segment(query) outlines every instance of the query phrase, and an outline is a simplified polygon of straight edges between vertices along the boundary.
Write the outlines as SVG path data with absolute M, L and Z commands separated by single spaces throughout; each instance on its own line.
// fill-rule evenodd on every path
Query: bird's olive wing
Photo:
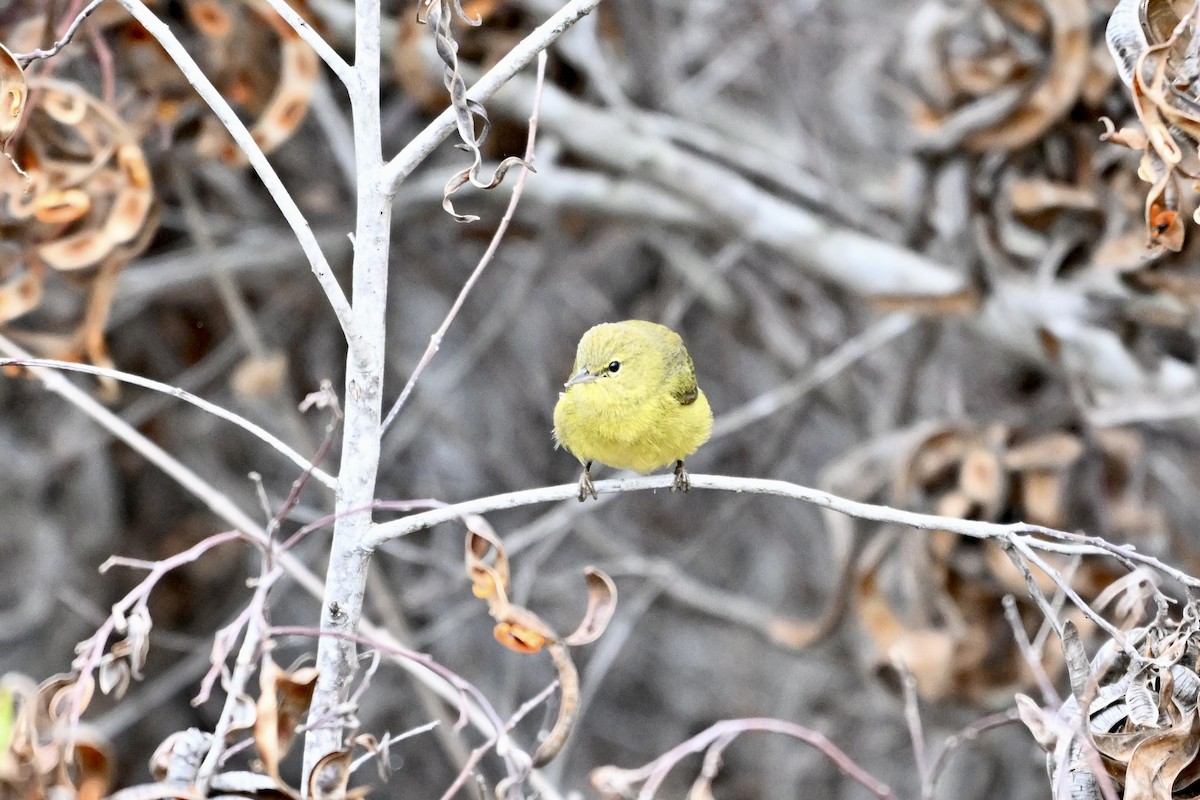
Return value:
M 696 374 L 693 361 L 687 351 L 682 351 L 682 358 L 673 371 L 674 373 L 671 377 L 671 394 L 683 405 L 689 405 L 697 399 L 698 389 Z

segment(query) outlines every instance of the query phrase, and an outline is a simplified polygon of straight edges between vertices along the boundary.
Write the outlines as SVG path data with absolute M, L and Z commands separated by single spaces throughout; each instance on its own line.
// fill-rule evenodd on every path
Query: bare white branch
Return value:
M 158 41 L 238 144 L 293 230 L 340 324 L 347 341 L 354 347 L 354 315 L 350 305 L 305 217 L 245 125 L 166 24 L 161 20 L 140 0 L 115 0 L 124 8 Z

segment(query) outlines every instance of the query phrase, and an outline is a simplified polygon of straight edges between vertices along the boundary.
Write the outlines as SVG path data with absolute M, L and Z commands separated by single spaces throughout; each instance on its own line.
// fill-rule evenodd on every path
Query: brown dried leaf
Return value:
M 565 645 L 554 641 L 549 647 L 551 658 L 558 672 L 560 697 L 559 712 L 554 725 L 544 740 L 540 743 L 533 756 L 532 761 L 534 767 L 541 767 L 553 760 L 565 745 L 577 717 L 580 697 L 578 672 Z
M 279 390 L 287 376 L 287 368 L 288 364 L 286 354 L 280 351 L 272 351 L 259 356 L 253 355 L 247 357 L 235 368 L 230 383 L 236 395 L 243 400 L 267 398 Z
M 254 728 L 254 739 L 266 772 L 283 786 L 278 770 L 279 761 L 285 756 L 294 740 L 296 730 L 310 706 L 318 675 L 317 669 L 312 667 L 298 669 L 290 673 L 284 672 L 268 655 L 261 662 L 259 679 L 260 691 Z
M 64 91 L 59 88 L 47 88 L 38 105 L 39 110 L 42 110 L 54 120 L 65 126 L 72 127 L 81 126 L 88 112 L 88 100 L 82 92 Z
M 147 189 L 134 186 L 128 186 L 116 192 L 109 215 L 101 226 L 109 240 L 113 245 L 125 244 L 131 241 L 144 229 L 154 201 L 153 194 Z
M 283 672 L 269 656 L 265 656 L 260 666 L 260 689 L 255 726 L 255 744 L 266 773 L 281 783 L 278 770 L 279 762 L 283 756 L 278 733 L 278 705 L 274 690 L 277 677 Z
M 591 643 L 600 637 L 606 629 L 616 609 L 617 591 L 612 579 L 599 569 L 590 566 L 584 569 L 588 592 L 588 603 L 584 617 L 575 631 L 565 638 L 564 642 L 572 647 Z
M 352 791 L 347 789 L 350 774 L 351 756 L 350 751 L 337 751 L 326 755 L 317 762 L 310 776 L 307 796 L 313 800 L 354 800 L 362 797 L 369 791 L 369 787 L 358 787 Z
M 959 473 L 959 489 L 964 496 L 984 507 L 984 514 L 987 519 L 993 517 L 1004 498 L 1006 477 L 998 456 L 991 448 L 981 445 L 976 445 L 971 448 L 962 461 Z
M 1194 711 L 1178 719 L 1169 729 L 1155 732 L 1137 745 L 1129 761 L 1125 776 L 1125 797 L 1152 800 L 1171 800 L 1176 779 L 1186 766 L 1195 761 L 1200 744 L 1200 716 Z
M 41 245 L 37 249 L 38 256 L 53 268 L 60 271 L 74 271 L 94 266 L 112 251 L 112 240 L 101 230 L 87 229 L 75 234 Z
M 873 640 L 877 651 L 876 664 L 890 666 L 895 660 L 905 665 L 916 681 L 918 694 L 929 700 L 940 700 L 951 696 L 955 689 L 952 667 L 956 642 L 948 631 L 911 628 L 903 624 L 878 589 L 872 573 L 860 580 L 858 601 L 860 621 Z
M 96 736 L 77 738 L 74 744 L 74 760 L 75 764 L 74 779 L 76 790 L 75 800 L 100 800 L 107 795 L 115 773 L 115 766 L 111 749 L 107 742 Z
M 550 637 L 542 630 L 517 622 L 500 621 L 494 627 L 494 636 L 497 641 L 515 652 L 523 654 L 533 654 L 541 651 Z
M 40 261 L 33 259 L 30 268 L 19 274 L 0 286 L 0 324 L 8 322 L 21 316 L 37 307 L 41 301 L 43 284 L 43 267 Z
M 28 88 L 24 73 L 13 54 L 0 43 L 0 149 L 4 148 L 10 138 L 16 131 L 28 98 Z
M 1059 470 L 1067 468 L 1076 462 L 1083 453 L 1084 448 L 1081 439 L 1073 434 L 1062 432 L 1055 432 L 1009 448 L 1004 455 L 1003 462 L 1006 469 L 1014 471 L 1035 470 Z
M 76 221 L 85 216 L 91 208 L 91 199 L 87 193 L 78 189 L 60 189 L 56 188 L 35 197 L 33 203 L 33 215 L 40 222 L 51 224 L 64 224 Z
M 1028 471 L 1018 477 L 1021 494 L 1021 503 L 1024 519 L 1031 523 L 1054 528 L 1058 528 L 1065 524 L 1066 516 L 1062 502 L 1064 481 L 1063 474 L 1051 471 Z
M 472 590 L 476 597 L 506 603 L 510 572 L 507 555 L 502 544 L 492 528 L 482 517 L 473 514 L 464 520 L 468 528 L 465 551 L 465 563 L 468 576 L 472 582 Z M 486 563 L 490 554 L 494 563 Z
M 1031 216 L 1059 209 L 1084 210 L 1095 210 L 1099 204 L 1095 192 L 1080 187 L 1039 178 L 1015 180 L 1008 186 L 1009 199 L 1015 212 L 1020 215 Z

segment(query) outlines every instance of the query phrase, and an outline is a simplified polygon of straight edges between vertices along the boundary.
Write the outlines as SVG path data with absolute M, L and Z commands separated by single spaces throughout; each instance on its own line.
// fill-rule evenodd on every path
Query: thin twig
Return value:
M 1014 595 L 1008 594 L 1002 598 L 1004 615 L 1013 633 L 1013 637 L 1018 649 L 1025 661 L 1031 675 L 1045 698 L 1056 706 L 1061 706 L 1061 701 L 1045 668 L 1041 651 L 1034 648 L 1028 637 Z
M 971 723 L 953 735 L 947 738 L 932 766 L 927 783 L 923 783 L 921 800 L 934 800 L 937 784 L 952 755 L 965 744 L 977 740 L 980 735 L 986 731 L 1021 721 L 1015 707 L 1010 709 L 983 717 Z
M 264 552 L 263 561 L 264 569 L 256 583 L 254 595 L 246 611 L 246 625 L 242 643 L 231 674 L 225 686 L 226 697 L 222 710 L 213 730 L 212 745 L 199 768 L 194 783 L 205 795 L 212 779 L 215 775 L 237 718 L 237 712 L 245 696 L 245 689 L 251 674 L 258 662 L 258 654 L 265 639 L 264 632 L 267 628 L 266 603 L 270 589 L 283 573 L 281 568 L 271 568 L 268 554 Z
M 513 776 L 522 773 L 511 753 L 524 753 L 508 737 L 505 724 L 482 691 L 474 685 L 428 655 L 402 646 L 389 636 L 382 639 L 375 638 L 373 633 L 355 634 L 297 626 L 273 626 L 265 632 L 270 637 L 290 635 L 322 638 L 332 637 L 375 649 L 393 658 L 396 662 L 416 669 L 408 669 L 413 674 L 431 673 L 441 680 L 427 684 L 448 700 L 456 704 L 460 714 L 455 730 L 464 726 L 470 718 L 479 730 L 488 730 L 489 735 L 498 737 L 496 741 L 504 743 L 504 757 Z M 471 716 L 473 711 L 482 715 L 482 719 Z M 525 755 L 522 761 L 529 761 L 529 756 Z M 451 689 L 449 694 L 443 693 L 446 688 Z
M 924 729 L 920 713 L 916 679 L 902 658 L 894 657 L 891 664 L 899 674 L 904 700 L 904 716 L 912 743 L 914 759 L 919 783 L 924 794 L 925 787 L 930 786 L 931 774 L 928 760 Z
M 86 18 L 101 5 L 104 0 L 94 0 L 79 12 L 60 39 L 55 42 L 49 49 L 37 49 L 25 54 L 13 54 L 15 58 L 23 69 L 27 68 L 34 60 L 45 59 L 55 56 L 72 40 L 78 29 Z
M 453 304 L 440 326 L 431 337 L 429 344 L 405 386 L 382 424 L 381 433 L 385 433 L 399 413 L 423 372 L 438 351 L 445 334 L 464 303 L 467 296 L 493 258 L 511 223 L 533 165 L 540 101 L 544 85 L 546 54 L 544 50 L 538 53 L 537 78 L 532 110 L 529 120 L 528 139 L 524 158 L 506 210 L 482 257 L 460 291 Z
M 166 574 L 183 565 L 192 563 L 213 548 L 233 541 L 249 539 L 242 532 L 234 530 L 211 535 L 184 551 L 155 562 L 147 562 L 111 556 L 99 569 L 102 574 L 115 565 L 146 569 L 149 574 L 112 607 L 111 612 L 93 635 L 76 647 L 78 655 L 73 665 L 77 675 L 71 697 L 67 718 L 77 723 L 83 711 L 83 699 L 92 674 L 100 667 L 111 634 L 125 624 L 128 612 L 137 607 L 145 608 L 148 596 Z
M 747 732 L 767 732 L 783 734 L 807 743 L 822 752 L 844 774 L 861 785 L 874 795 L 885 800 L 896 800 L 891 789 L 859 766 L 843 751 L 822 734 L 811 729 L 782 720 L 766 718 L 747 718 L 721 721 L 689 739 L 641 768 L 627 770 L 609 766 L 594 770 L 592 777 L 592 784 L 602 791 L 621 796 L 631 796 L 633 785 L 643 783 L 637 795 L 638 800 L 651 800 L 670 770 L 686 756 L 703 751 L 715 742 Z
M 309 472 L 327 487 L 337 489 L 337 479 L 317 467 L 281 440 L 256 424 L 237 414 L 201 398 L 181 388 L 123 371 L 90 365 L 51 359 L 25 358 L 0 358 L 0 368 L 7 366 L 17 366 L 31 369 L 45 369 L 75 372 L 108 378 L 155 391 L 191 404 L 248 432 L 274 449 L 300 468 Z M 0 350 L 9 351 L 11 343 L 0 335 Z

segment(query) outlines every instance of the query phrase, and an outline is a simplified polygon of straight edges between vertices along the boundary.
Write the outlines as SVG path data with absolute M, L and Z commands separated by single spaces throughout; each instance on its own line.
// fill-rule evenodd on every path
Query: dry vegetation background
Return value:
M 510 229 L 383 442 L 375 498 L 450 502 L 575 481 L 573 458 L 551 449 L 551 410 L 582 331 L 606 319 L 655 319 L 675 327 L 687 342 L 717 416 L 715 438 L 688 462 L 692 472 L 816 485 L 852 500 L 999 524 L 1023 520 L 1138 548 L 1192 575 L 1199 569 L 1197 271 L 1189 81 L 1148 77 L 1135 105 L 1103 40 L 1113 3 L 1104 0 L 606 0 L 550 48 L 532 173 Z M 583 693 L 571 740 L 526 796 L 603 796 L 588 777 L 604 765 L 637 768 L 722 719 L 777 718 L 822 734 L 899 797 L 1044 797 L 1051 793 L 1043 753 L 1014 715 L 1014 692 L 1050 708 L 1006 617 L 1044 646 L 1051 681 L 1068 693 L 1060 625 L 1045 625 L 1037 600 L 1075 622 L 1091 655 L 1106 640 L 1062 592 L 1068 585 L 1118 627 L 1154 617 L 1155 575 L 1165 595 L 1184 600 L 1183 586 L 1127 560 L 1068 554 L 1024 575 L 997 541 L 856 520 L 785 498 L 697 489 L 687 496 L 645 491 L 516 508 L 486 515 L 512 565 L 510 599 L 568 631 L 583 613 L 585 565 L 611 575 L 620 594 L 610 626 L 596 643 L 573 649 Z M 117 3 L 100 5 L 56 57 L 31 60 L 29 108 L 6 149 L 33 176 L 33 188 L 5 164 L 0 189 L 0 321 L 4 356 L 31 353 L 114 368 L 185 389 L 266 428 L 307 457 L 319 452 L 331 414 L 297 404 L 326 381 L 342 392 L 347 343 L 281 213 L 243 156 L 166 55 Z M 0 379 L 0 731 L 11 750 L 0 764 L 2 796 L 35 797 L 55 783 L 66 732 L 47 716 L 31 742 L 12 735 L 8 710 L 37 705 L 31 686 L 66 671 L 142 570 L 96 570 L 111 555 L 154 561 L 185 551 L 230 524 L 163 470 L 24 371 Z M 348 106 L 332 74 L 261 0 L 187 0 L 152 4 L 255 133 L 348 288 L 354 226 L 354 148 Z M 191 704 L 211 666 L 214 633 L 248 607 L 258 551 L 230 541 L 165 575 L 148 599 L 152 624 L 142 676 L 121 697 L 96 695 L 79 732 L 93 761 L 73 767 L 81 796 L 150 782 L 147 762 L 167 735 L 193 727 L 210 732 L 223 714 L 219 680 L 213 698 Z M 364 616 L 476 686 L 502 719 L 556 676 L 546 656 L 514 653 L 495 639 L 463 564 L 463 526 L 459 522 L 387 542 L 371 560 Z M 397 191 L 390 253 L 384 408 L 391 406 L 483 253 L 508 203 L 518 168 L 496 190 L 456 192 L 452 203 L 467 225 L 442 210 L 443 187 L 471 156 L 444 144 Z M 80 375 L 70 379 L 264 525 L 282 508 L 281 539 L 333 510 L 333 491 L 310 480 L 294 504 L 285 500 L 301 469 L 229 422 L 165 394 Z M 393 744 L 386 780 L 369 763 L 350 785 L 376 784 L 378 796 L 440 797 L 487 735 L 455 726 L 455 706 L 384 660 L 356 701 L 360 733 L 436 728 Z M 686 758 L 657 793 L 661 797 L 870 797 L 828 749 L 777 733 L 746 733 L 706 764 Z M 449 103 L 430 29 L 413 3 L 383 4 L 382 132 L 385 157 L 407 144 Z M 481 0 L 463 5 L 482 25 L 452 22 L 467 85 L 558 8 L 556 0 Z M 1141 761 L 1112 743 L 1109 771 L 1184 772 L 1195 761 L 1195 692 L 1173 703 L 1158 664 L 1135 678 L 1159 706 L 1155 730 L 1186 731 Z M 70 0 L 15 0 L 0 8 L 0 42 L 19 55 L 50 45 L 83 8 Z M 522 156 L 535 96 L 532 67 L 487 103 L 486 172 L 508 156 Z M 1182 602 L 1156 631 L 1131 643 L 1172 666 L 1195 667 L 1194 617 Z M 286 576 L 267 599 L 271 625 L 315 628 L 322 602 Z M 342 0 L 296 6 L 348 58 L 353 51 L 353 5 Z M 504 760 L 486 750 L 458 796 L 491 797 Z M 311 665 L 311 636 L 275 635 L 273 658 L 283 668 Z M 1163 41 L 1192 4 L 1152 3 L 1146 39 Z M 293 551 L 322 575 L 331 535 L 316 531 Z M 1161 61 L 1185 74 L 1195 63 L 1188 24 Z M 1167 134 L 1148 143 L 1129 131 L 1103 142 L 1101 117 Z M 533 750 L 540 707 L 515 729 L 513 744 Z M 1148 729 L 1131 710 L 1110 731 L 1139 736 Z M 225 770 L 252 768 L 262 752 L 236 751 Z M 299 753 L 284 761 L 283 781 L 300 785 Z M 1170 797 L 1174 773 L 1138 797 Z M 321 466 L 336 473 L 339 435 Z

